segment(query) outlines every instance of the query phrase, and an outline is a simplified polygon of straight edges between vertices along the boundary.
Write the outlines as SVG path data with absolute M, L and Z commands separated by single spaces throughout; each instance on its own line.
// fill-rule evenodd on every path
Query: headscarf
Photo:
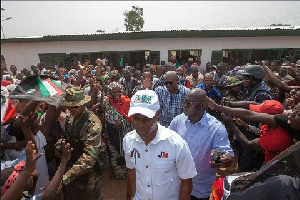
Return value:
M 122 85 L 120 83 L 116 82 L 112 82 L 107 86 L 108 90 L 108 94 L 110 94 L 112 89 L 115 88 L 120 88 L 122 92 Z
M 119 101 L 114 101 L 109 95 L 109 100 L 112 106 L 123 116 L 128 120 L 130 121 L 131 119 L 132 118 L 128 116 L 128 112 L 130 107 L 130 98 L 124 95 L 121 95 L 121 97 Z M 110 94 L 111 90 L 116 87 L 121 89 L 121 92 L 123 86 L 117 82 L 111 82 L 108 86 L 108 94 Z

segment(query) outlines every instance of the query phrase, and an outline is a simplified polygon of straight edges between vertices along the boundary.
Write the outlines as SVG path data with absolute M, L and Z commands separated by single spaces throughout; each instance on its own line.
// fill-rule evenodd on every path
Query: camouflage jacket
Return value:
M 226 91 L 224 97 L 225 97 L 231 101 L 241 101 L 243 100 L 243 96 L 242 92 L 238 93 L 233 93 L 229 91 Z M 228 106 L 227 104 L 226 106 Z
M 85 110 L 77 121 L 74 122 L 73 115 L 67 114 L 66 119 L 66 123 L 65 130 L 66 134 L 72 134 L 72 130 L 76 125 L 76 124 L 84 114 L 86 112 L 88 113 L 87 118 L 84 123 L 80 130 L 79 135 L 80 135 L 80 139 L 83 143 L 83 153 L 79 157 L 76 162 L 73 163 L 63 177 L 63 184 L 66 185 L 72 181 L 85 174 L 92 170 L 99 155 L 100 150 L 102 142 L 101 137 L 101 133 L 102 125 L 100 119 L 92 112 L 88 112 Z M 77 154 L 73 150 L 72 154 Z

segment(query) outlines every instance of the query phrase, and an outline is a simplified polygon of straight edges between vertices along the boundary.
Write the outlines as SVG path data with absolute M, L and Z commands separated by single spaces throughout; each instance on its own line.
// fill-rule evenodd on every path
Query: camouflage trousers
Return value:
M 94 170 L 86 174 L 85 174 L 79 177 L 75 180 L 71 182 L 68 186 L 65 187 L 63 192 L 64 194 L 64 200 L 102 200 L 103 198 L 102 179 L 100 175 L 96 172 Z

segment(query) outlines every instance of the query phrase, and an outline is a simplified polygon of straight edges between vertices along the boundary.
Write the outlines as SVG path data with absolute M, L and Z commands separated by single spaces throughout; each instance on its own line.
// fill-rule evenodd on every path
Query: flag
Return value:
M 6 88 L 2 86 L 1 87 L 1 125 L 4 124 L 15 117 L 17 114 L 17 107 L 16 103 L 15 105 L 12 104 L 11 99 L 7 98 L 8 94 L 8 92 Z
M 7 102 L 3 105 L 1 105 L 1 121 L 3 124 L 10 120 L 10 119 L 14 119 L 12 118 L 16 117 L 17 113 L 17 104 L 13 105 L 11 102 L 11 100 L 7 98 L 6 101 Z
M 61 83 L 61 82 L 50 77 L 46 75 L 32 75 L 34 76 L 29 76 L 20 82 L 15 89 L 8 98 L 15 99 L 22 99 L 33 100 L 49 104 L 49 105 L 53 105 L 57 107 L 60 106 L 65 95 L 65 88 Z

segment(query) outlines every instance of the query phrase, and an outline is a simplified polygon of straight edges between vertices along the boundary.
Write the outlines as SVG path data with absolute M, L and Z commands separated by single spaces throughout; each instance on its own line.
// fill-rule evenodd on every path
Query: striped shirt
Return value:
M 171 94 L 165 86 L 160 86 L 155 89 L 155 91 L 158 96 L 160 105 L 161 113 L 159 120 L 159 123 L 163 126 L 169 127 L 170 123 L 175 117 L 183 112 L 183 101 L 185 97 L 186 94 L 190 92 L 190 89 L 186 88 L 185 86 L 179 85 L 178 84 L 178 89 L 174 95 Z

